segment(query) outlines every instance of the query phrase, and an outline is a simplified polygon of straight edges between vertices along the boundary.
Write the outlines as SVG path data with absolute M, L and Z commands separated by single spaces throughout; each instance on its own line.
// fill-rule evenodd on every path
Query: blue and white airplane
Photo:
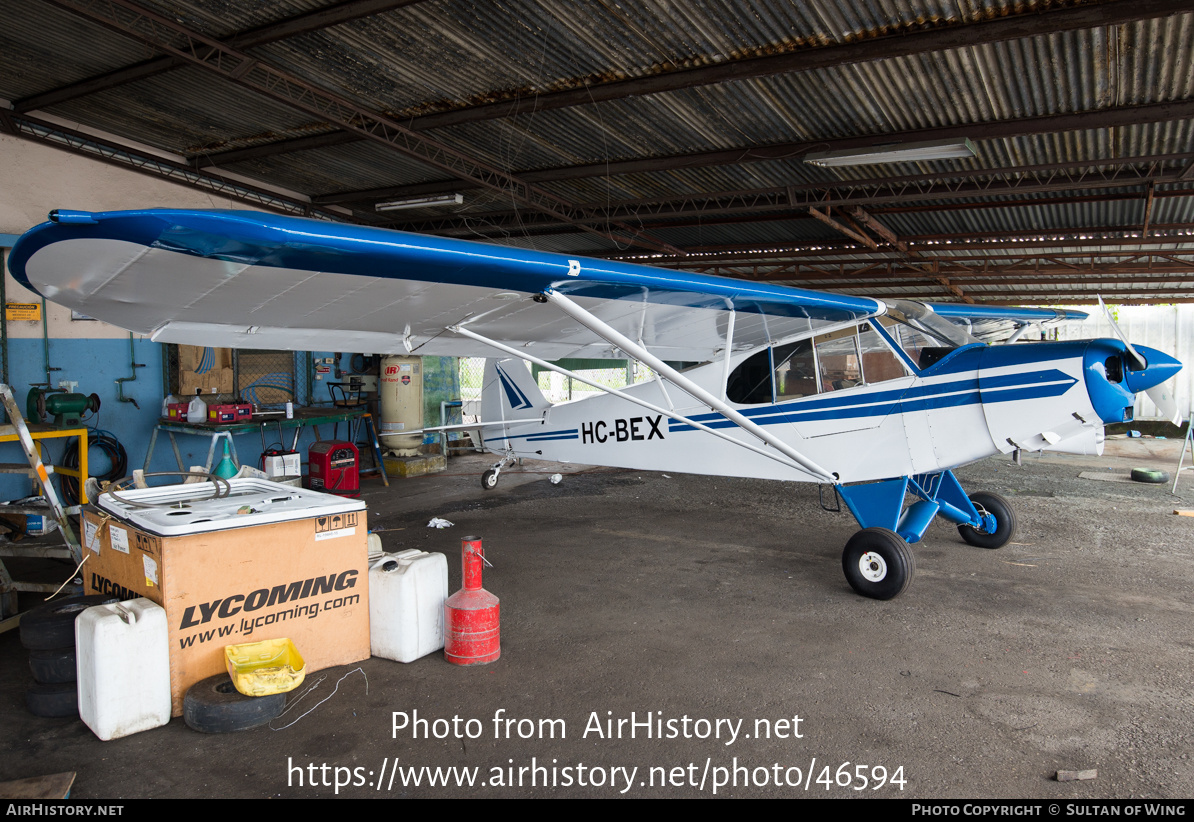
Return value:
M 1103 424 L 1132 420 L 1135 393 L 1151 389 L 1159 404 L 1172 406 L 1162 385 L 1182 367 L 1170 356 L 1117 339 L 990 345 L 980 340 L 1001 331 L 1086 316 L 1078 312 L 927 304 L 836 295 L 636 265 L 251 212 L 154 210 L 96 213 L 60 211 L 19 239 L 8 262 L 17 280 L 53 301 L 162 342 L 225 347 L 487 357 L 481 424 L 485 445 L 502 458 L 482 477 L 485 488 L 496 486 L 500 472 L 520 457 L 632 468 L 830 484 L 862 527 L 846 544 L 842 561 L 848 584 L 864 596 L 888 600 L 905 590 L 915 569 L 911 549 L 937 515 L 957 525 L 962 539 L 973 545 L 998 549 L 1016 533 L 1016 516 L 1007 501 L 994 493 L 966 494 L 951 469 L 1015 449 L 1101 453 Z M 632 358 L 652 369 L 655 379 L 619 390 L 603 387 L 550 362 L 565 358 Z M 590 399 L 554 404 L 545 399 L 528 372 L 527 361 L 574 377 L 606 392 Z

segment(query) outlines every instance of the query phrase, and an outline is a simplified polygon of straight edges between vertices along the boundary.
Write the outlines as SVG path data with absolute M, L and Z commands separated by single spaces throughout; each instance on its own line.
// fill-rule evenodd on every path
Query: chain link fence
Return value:
M 312 403 L 307 353 L 275 350 L 219 349 L 182 347 L 171 344 L 166 346 L 163 362 L 167 393 L 185 400 L 193 395 L 194 386 L 202 387 L 205 402 L 232 402 L 242 399 L 263 408 L 279 407 L 290 401 L 300 404 Z
M 655 373 L 648 368 L 633 361 L 587 359 L 583 360 L 562 360 L 558 362 L 560 366 L 601 385 L 613 388 L 623 388 L 628 385 L 652 379 Z M 534 366 L 532 372 L 540 389 L 548 400 L 555 403 L 595 396 L 600 390 L 568 376 Z M 461 397 L 466 421 L 475 422 L 479 419 L 485 360 L 482 358 L 460 358 L 460 375 Z

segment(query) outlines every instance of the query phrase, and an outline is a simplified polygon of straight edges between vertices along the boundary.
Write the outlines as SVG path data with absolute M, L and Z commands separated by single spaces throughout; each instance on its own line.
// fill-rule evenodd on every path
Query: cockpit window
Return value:
M 826 392 L 853 387 L 862 383 L 862 375 L 858 350 L 857 327 L 816 338 L 816 354 L 819 366 L 822 391 Z
M 730 374 L 725 395 L 729 401 L 740 404 L 757 404 L 794 399 L 903 377 L 909 374 L 907 367 L 870 322 L 778 346 L 750 355 Z
M 775 348 L 775 392 L 777 401 L 813 395 L 818 393 L 817 370 L 811 340 L 807 339 Z
M 963 328 L 948 321 L 921 304 L 903 300 L 888 301 L 888 310 L 884 326 L 919 370 L 926 369 L 960 346 L 981 342 Z M 890 324 L 890 320 L 896 320 L 897 324 Z
M 860 328 L 858 340 L 861 355 L 863 380 L 868 385 L 910 375 L 909 371 L 901 359 L 891 349 L 869 323 L 864 323 Z
M 965 345 L 981 342 L 960 326 L 954 324 L 936 314 L 924 305 L 906 300 L 885 301 L 888 307 L 887 315 L 907 326 L 938 340 L 937 345 L 946 345 L 951 349 Z
M 726 397 L 731 402 L 741 404 L 750 404 L 769 403 L 773 401 L 772 384 L 771 349 L 769 348 L 750 356 L 740 364 L 730 375 L 726 388 Z

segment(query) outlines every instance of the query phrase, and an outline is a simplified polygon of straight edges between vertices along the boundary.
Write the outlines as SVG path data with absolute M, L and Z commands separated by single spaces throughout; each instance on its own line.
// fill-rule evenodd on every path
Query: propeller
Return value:
M 1145 393 L 1156 406 L 1161 416 L 1180 427 L 1182 419 L 1174 394 L 1174 380 L 1164 380 L 1145 387 Z M 1128 356 L 1132 359 L 1131 370 L 1141 375 L 1148 370 L 1149 362 L 1129 341 L 1100 296 L 1098 301 L 1115 334 L 1125 346 Z M 1147 378 L 1142 380 L 1139 376 L 1134 379 L 1130 373 L 1125 376 L 1129 388 L 1136 392 L 1133 382 L 1147 382 Z M 1157 362 L 1158 367 L 1167 366 L 1167 363 Z M 1166 361 L 1173 359 L 1165 356 Z

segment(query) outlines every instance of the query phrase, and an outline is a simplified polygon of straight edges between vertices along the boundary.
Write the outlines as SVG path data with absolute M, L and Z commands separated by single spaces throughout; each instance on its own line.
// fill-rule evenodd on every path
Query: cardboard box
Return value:
M 370 656 L 366 510 L 178 536 L 158 536 L 90 505 L 82 512 L 85 587 L 89 593 L 103 593 L 127 599 L 143 596 L 165 607 L 169 628 L 172 716 L 181 716 L 185 691 L 194 683 L 225 670 L 225 645 L 289 637 L 307 661 L 309 672 L 363 660 Z
M 207 348 L 200 346 L 179 345 L 179 382 L 178 393 L 189 399 L 195 395 L 196 389 L 200 389 L 203 395 L 220 394 L 230 394 L 234 392 L 232 348 Z

